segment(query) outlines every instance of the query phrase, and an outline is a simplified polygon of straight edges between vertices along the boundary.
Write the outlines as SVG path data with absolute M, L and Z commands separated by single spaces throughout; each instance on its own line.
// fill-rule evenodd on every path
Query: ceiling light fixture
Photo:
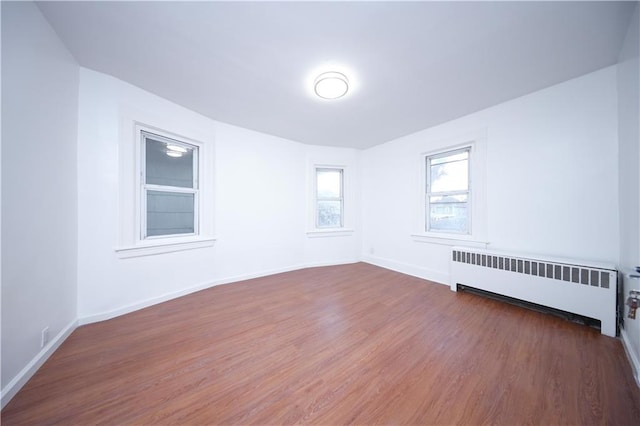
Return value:
M 345 95 L 349 88 L 349 83 L 347 77 L 342 73 L 331 71 L 333 72 L 326 72 L 319 75 L 314 82 L 314 92 L 320 97 L 324 99 L 336 99 Z

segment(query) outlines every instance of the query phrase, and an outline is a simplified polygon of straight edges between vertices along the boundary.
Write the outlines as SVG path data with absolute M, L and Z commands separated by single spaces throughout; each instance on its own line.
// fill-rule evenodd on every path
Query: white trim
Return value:
M 1 396 L 0 409 L 3 409 L 6 405 L 30 379 L 76 328 L 79 324 L 77 319 L 71 322 L 63 329 L 27 364 L 1 391 Z
M 332 261 L 328 262 L 324 261 L 316 262 L 307 262 L 292 270 L 320 267 L 345 265 L 358 263 L 362 261 L 358 258 L 354 258 L 350 259 L 345 259 L 338 261 Z
M 620 331 L 621 339 L 627 356 L 631 365 L 634 378 L 639 388 L 640 386 L 640 361 L 634 351 L 625 329 L 621 326 Z
M 469 247 L 486 248 L 490 243 L 486 241 L 478 241 L 473 239 L 468 235 L 462 235 L 458 236 L 454 235 L 441 236 L 437 236 L 426 234 L 412 234 L 411 237 L 415 242 L 426 243 L 430 243 L 453 246 L 460 245 Z
M 388 269 L 443 285 L 449 286 L 450 279 L 448 274 L 421 266 L 418 266 L 390 259 L 381 258 L 376 256 L 364 255 L 361 258 L 363 262 Z
M 172 240 L 167 238 L 146 240 L 144 244 L 133 246 L 117 247 L 114 249 L 120 259 L 155 255 L 169 253 L 179 251 L 187 250 L 210 247 L 214 245 L 216 237 L 199 237 L 195 236 L 187 239 L 176 237 Z
M 165 240 L 170 247 L 179 239 L 197 242 L 190 247 L 186 246 L 179 249 L 187 249 L 203 245 L 197 240 L 214 239 L 215 231 L 214 209 L 215 203 L 215 142 L 214 127 L 205 132 L 194 132 L 194 128 L 181 126 L 180 123 L 167 124 L 167 117 L 163 120 L 142 110 L 130 110 L 125 106 L 120 114 L 119 155 L 120 168 L 119 183 L 119 237 L 115 244 L 117 252 L 136 247 L 145 247 L 149 245 L 161 245 L 161 240 Z M 186 144 L 198 147 L 197 163 L 198 175 L 197 219 L 199 235 L 188 235 L 184 234 L 154 237 L 145 240 L 141 239 L 141 205 L 142 201 L 141 180 L 141 150 L 142 146 L 140 134 L 143 130 L 158 136 L 180 141 Z M 163 131 L 161 127 L 172 128 L 175 132 Z
M 78 326 L 84 325 L 107 320 L 192 293 L 218 285 L 226 284 L 307 268 L 330 266 L 358 263 L 361 259 L 344 259 L 340 261 L 328 262 L 311 262 L 249 274 L 234 276 L 199 284 L 192 287 L 135 303 L 110 311 L 75 319 L 54 337 L 4 388 L 0 391 L 1 403 L 0 410 L 10 401 Z
M 333 262 L 313 262 L 300 264 L 287 267 L 277 268 L 254 273 L 240 275 L 223 278 L 207 282 L 201 283 L 191 287 L 134 303 L 125 306 L 114 310 L 78 318 L 79 325 L 85 325 L 110 319 L 170 300 L 212 287 L 219 285 L 227 284 L 291 271 L 313 267 L 330 266 L 355 263 L 359 262 L 359 259 L 345 259 L 345 260 Z
M 114 318 L 148 307 L 170 300 L 184 296 L 222 283 L 223 282 L 218 283 L 214 282 L 206 282 L 184 289 L 148 299 L 121 307 L 113 310 L 78 318 L 79 325 L 84 325 L 107 320 Z
M 249 274 L 233 276 L 197 285 L 186 289 L 136 303 L 111 311 L 79 318 L 71 322 L 14 377 L 1 392 L 1 410 L 10 401 L 78 326 L 89 324 L 106 320 L 208 288 L 215 286 L 286 272 L 307 268 L 357 263 L 361 261 L 370 264 L 440 284 L 448 285 L 449 278 L 446 274 L 426 268 L 379 257 L 362 255 L 361 259 L 347 259 L 336 262 L 311 262 Z M 633 351 L 625 330 L 621 328 L 621 339 L 634 373 L 634 378 L 640 388 L 640 362 Z
M 349 235 L 353 233 L 355 218 L 355 212 L 351 206 L 357 202 L 355 200 L 356 194 L 352 194 L 353 178 L 352 173 L 354 173 L 353 167 L 344 164 L 310 161 L 309 159 L 308 164 L 307 187 L 308 185 L 307 202 L 307 234 L 310 238 L 324 236 L 330 236 Z M 333 227 L 319 228 L 317 225 L 317 205 L 318 201 L 317 192 L 317 169 L 330 169 L 341 170 L 341 195 L 340 199 L 342 206 L 341 227 Z
M 330 229 L 319 229 L 307 231 L 306 233 L 308 238 L 332 237 L 351 236 L 355 232 L 353 229 L 339 228 L 334 228 Z

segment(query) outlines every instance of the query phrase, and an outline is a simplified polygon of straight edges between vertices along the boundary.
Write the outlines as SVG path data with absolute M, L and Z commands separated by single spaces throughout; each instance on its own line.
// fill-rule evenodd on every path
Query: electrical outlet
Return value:
M 48 326 L 44 328 L 41 333 L 41 348 L 43 348 L 48 344 L 49 340 L 49 328 Z

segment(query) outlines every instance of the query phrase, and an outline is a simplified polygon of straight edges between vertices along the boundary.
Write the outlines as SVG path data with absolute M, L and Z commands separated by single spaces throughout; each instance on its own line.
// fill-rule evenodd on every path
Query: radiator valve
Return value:
M 628 318 L 632 319 L 636 319 L 636 312 L 640 304 L 640 291 L 636 290 L 632 290 L 629 292 L 629 296 L 626 301 L 626 305 L 630 307 L 629 308 Z

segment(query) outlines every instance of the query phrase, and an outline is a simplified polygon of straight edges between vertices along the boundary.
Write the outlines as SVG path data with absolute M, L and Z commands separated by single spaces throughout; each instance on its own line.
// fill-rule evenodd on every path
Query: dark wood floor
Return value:
M 446 287 L 362 263 L 351 265 L 308 269 L 216 287 L 111 320 L 78 328 L 2 411 L 2 424 L 278 424 L 306 423 L 323 424 L 580 424 L 638 425 L 640 421 L 640 395 L 620 342 L 590 329 L 549 316 L 466 293 L 453 293 Z

